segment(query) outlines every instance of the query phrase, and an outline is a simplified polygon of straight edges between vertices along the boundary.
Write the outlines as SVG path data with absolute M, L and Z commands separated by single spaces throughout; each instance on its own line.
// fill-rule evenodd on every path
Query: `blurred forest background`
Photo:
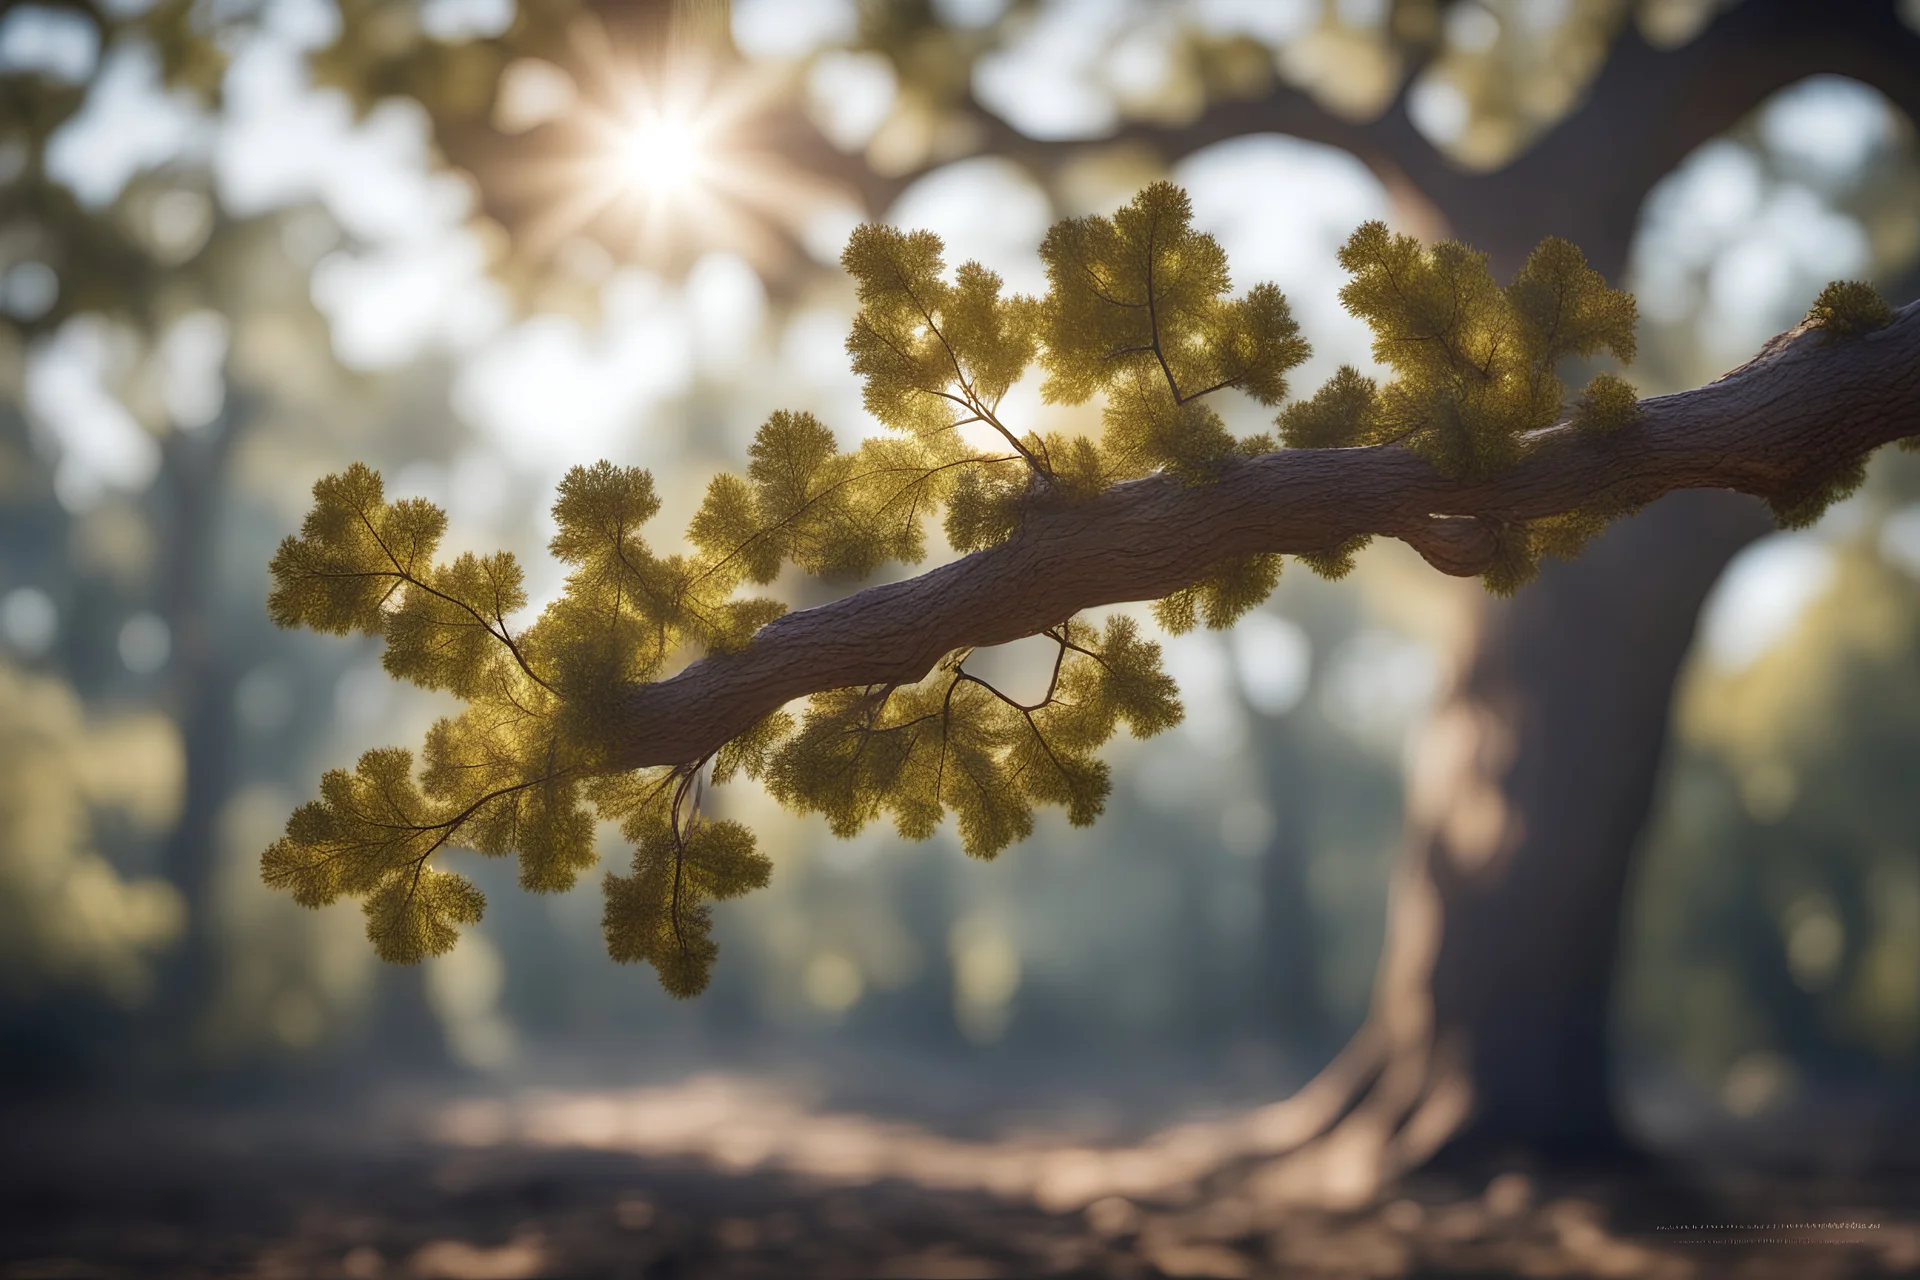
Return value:
M 0 13 L 0 1080 L 16 1100 L 356 1098 L 398 1080 L 433 1098 L 620 1087 L 719 1071 L 805 1081 L 817 1097 L 985 1137 L 1039 1124 L 1091 1138 L 1128 1137 L 1165 1118 L 1282 1097 L 1324 1065 L 1365 1016 L 1385 936 L 1409 760 L 1471 627 L 1480 586 L 1441 578 L 1401 544 L 1375 545 L 1338 585 L 1296 571 L 1238 628 L 1165 640 L 1189 716 L 1175 733 L 1115 749 L 1116 795 L 1097 827 L 1073 831 L 1055 814 L 993 866 L 969 865 L 948 833 L 914 846 L 880 828 L 845 843 L 734 786 L 777 864 L 770 889 L 718 912 L 722 957 L 709 993 L 684 1004 L 604 956 L 597 882 L 551 898 L 521 894 L 510 866 L 469 859 L 492 909 L 453 954 L 407 970 L 378 963 L 350 906 L 309 913 L 260 884 L 257 858 L 321 773 L 374 746 L 416 741 L 443 705 L 385 676 L 372 643 L 274 631 L 265 613 L 268 557 L 304 513 L 313 480 L 358 458 L 451 513 L 450 546 L 519 554 L 537 607 L 560 586 L 544 548 L 552 486 L 567 466 L 604 457 L 653 469 L 673 523 L 772 408 L 812 409 L 850 444 L 870 430 L 842 349 L 854 300 L 837 255 L 860 219 L 930 228 L 1025 291 L 1042 287 L 1035 247 L 1053 218 L 1110 210 L 1155 176 L 1171 175 L 1228 251 L 1237 284 L 1277 281 L 1316 348 L 1302 391 L 1346 361 L 1368 369 L 1366 329 L 1339 309 L 1336 248 L 1362 220 L 1457 234 L 1387 161 L 1397 120 L 1448 175 L 1498 174 L 1574 113 L 1611 56 L 1678 57 L 1765 0 L 1187 0 L 739 0 L 726 4 L 506 0 L 34 0 Z M 1829 1158 L 1920 1128 L 1920 517 L 1920 461 L 1891 452 L 1817 528 L 1753 541 L 1714 586 L 1683 670 L 1651 826 L 1632 867 L 1610 1023 L 1614 1083 L 1635 1133 L 1658 1147 L 1706 1134 L 1823 1131 Z M 1920 152 L 1910 114 L 1865 80 L 1824 72 L 1774 86 L 1652 175 L 1619 262 L 1564 227 L 1640 298 L 1643 395 L 1709 382 L 1798 318 L 1828 279 L 1870 278 L 1898 305 L 1920 293 Z M 634 106 L 699 120 L 692 179 L 668 194 L 647 188 L 668 138 L 606 126 Z M 1026 385 L 1017 412 L 1063 426 L 1095 411 L 1045 407 Z M 1314 107 L 1311 129 L 1259 111 L 1277 92 Z M 1920 3 L 1854 8 L 1920 32 Z

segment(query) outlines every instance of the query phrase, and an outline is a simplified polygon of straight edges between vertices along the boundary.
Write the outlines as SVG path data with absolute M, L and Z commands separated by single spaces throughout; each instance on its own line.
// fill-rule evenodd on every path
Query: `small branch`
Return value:
M 431 586 L 413 572 L 411 564 L 403 565 L 374 525 L 363 508 L 356 511 L 363 526 L 393 566 L 396 585 L 403 584 L 422 591 L 465 612 L 474 619 L 474 623 L 504 645 L 525 675 L 539 685 L 551 691 L 551 686 L 534 671 L 502 621 L 498 631 L 472 606 Z M 360 577 L 364 574 L 337 574 L 332 577 Z
M 1067 650 L 1070 646 L 1063 636 L 1051 628 L 1042 633 L 1056 644 L 1057 649 L 1047 690 L 1039 702 L 1032 704 L 1019 703 L 989 682 L 964 670 L 964 659 L 954 667 L 956 679 L 949 687 L 947 699 L 950 704 L 953 689 L 962 681 L 978 684 L 1006 705 L 1027 715 L 1031 723 L 1031 712 L 1043 709 L 1054 703 Z
M 849 475 L 813 494 L 795 510 L 766 528 L 757 531 L 725 555 L 716 560 L 691 579 L 690 587 L 701 584 L 757 543 L 789 526 L 814 509 L 816 505 L 847 486 L 881 476 L 901 474 L 918 474 L 922 479 L 902 486 L 878 509 L 883 515 L 899 501 L 901 494 L 917 490 L 931 477 L 962 466 L 995 463 L 1014 460 L 1012 455 L 995 456 L 979 455 L 929 467 L 879 467 Z M 955 427 L 983 419 L 971 418 L 950 425 Z M 917 497 L 908 518 L 917 514 Z
M 1725 488 L 1764 497 L 1791 497 L 1814 479 L 1887 442 L 1920 433 L 1920 303 L 1914 303 L 1884 331 L 1846 342 L 1804 328 L 1779 337 L 1746 366 L 1703 388 L 1644 401 L 1638 423 L 1602 436 L 1562 425 L 1534 434 L 1524 459 L 1500 475 L 1473 481 L 1449 478 L 1403 447 L 1279 451 L 1230 466 L 1215 483 L 1190 487 L 1167 475 L 1131 481 L 1077 504 L 1041 496 L 1030 502 L 1018 532 L 1006 542 L 904 581 L 874 586 L 829 604 L 785 615 L 761 630 L 744 653 L 700 660 L 667 680 L 632 687 L 624 694 L 626 734 L 614 747 L 614 766 L 627 769 L 699 759 L 791 700 L 830 689 L 917 682 L 947 653 L 1037 636 L 1080 610 L 1164 596 L 1200 580 L 1223 559 L 1261 553 L 1306 554 L 1370 533 L 1402 538 L 1442 572 L 1463 576 L 1483 572 L 1494 556 L 1496 527 L 1575 511 L 1595 503 L 1636 504 L 1682 488 Z
M 954 401 L 993 427 L 1028 463 L 1037 474 L 1046 475 L 1051 474 L 1032 453 L 1022 445 L 1016 436 L 999 422 L 989 407 L 980 400 L 967 376 L 959 358 L 934 316 L 933 311 L 915 291 L 904 275 L 896 271 L 896 278 L 901 287 L 913 300 L 929 329 L 947 356 L 963 396 L 955 397 L 945 392 L 935 392 Z M 870 331 L 879 333 L 868 326 Z
M 1176 397 L 1176 405 L 1183 405 L 1188 402 L 1237 385 L 1241 382 L 1243 375 L 1237 375 L 1218 381 L 1209 386 Z
M 698 776 L 699 766 L 683 770 L 671 801 L 669 813 L 670 830 L 674 844 L 674 874 L 669 906 L 669 917 L 677 948 L 683 956 L 687 948 L 680 920 L 680 915 L 685 855 L 681 812 L 693 780 Z
M 962 670 L 957 674 L 956 683 L 965 682 L 980 686 L 992 696 L 1009 707 L 1024 714 L 1043 709 L 1051 703 L 1051 694 L 1039 703 L 1029 705 L 1020 703 L 989 682 Z

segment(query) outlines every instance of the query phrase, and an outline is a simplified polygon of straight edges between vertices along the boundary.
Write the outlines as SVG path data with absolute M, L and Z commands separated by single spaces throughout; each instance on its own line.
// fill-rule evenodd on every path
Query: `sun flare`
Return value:
M 700 120 L 682 114 L 648 114 L 630 123 L 617 151 L 617 161 L 625 166 L 625 177 L 638 190 L 677 194 L 693 191 L 705 182 L 705 139 Z
M 537 256 L 554 252 L 572 237 L 588 235 L 628 261 L 672 269 L 711 249 L 730 249 L 757 260 L 777 260 L 788 249 L 805 217 L 837 192 L 796 167 L 768 135 L 768 122 L 782 110 L 779 79 L 692 52 L 652 65 L 620 55 L 595 24 L 576 28 L 572 66 L 565 72 L 578 86 L 573 106 L 546 141 L 544 156 L 529 160 L 522 177 L 542 208 L 526 229 Z

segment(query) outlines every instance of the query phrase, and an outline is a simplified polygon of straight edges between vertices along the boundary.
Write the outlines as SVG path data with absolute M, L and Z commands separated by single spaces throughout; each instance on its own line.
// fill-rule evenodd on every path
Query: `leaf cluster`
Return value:
M 1833 281 L 1824 287 L 1809 311 L 1805 323 L 1826 330 L 1830 340 L 1856 337 L 1888 327 L 1896 319 L 1893 307 L 1871 284 L 1857 281 Z
M 1076 620 L 1047 633 L 1059 648 L 1050 687 L 1040 702 L 1023 706 L 965 670 L 965 652 L 951 655 L 933 673 L 913 686 L 838 690 L 813 696 L 795 734 L 770 755 L 765 773 L 771 794 L 796 811 L 821 813 L 837 836 L 850 837 L 886 813 L 904 838 L 926 839 L 951 811 L 964 847 L 972 856 L 988 858 L 1031 833 L 1035 805 L 1060 804 L 1075 825 L 1089 825 L 1102 810 L 1111 785 L 1108 768 L 1095 754 L 1124 722 L 1137 737 L 1148 737 L 1177 722 L 1181 713 L 1174 684 L 1160 668 L 1158 645 L 1140 638 L 1132 620 L 1115 616 L 1100 633 Z
M 1400 444 L 1424 457 L 1445 474 L 1470 479 L 1491 476 L 1519 461 L 1533 433 L 1553 425 L 1563 413 L 1566 389 L 1556 370 L 1562 361 L 1606 350 L 1624 363 L 1634 357 L 1636 308 L 1632 295 L 1609 287 L 1572 244 L 1552 237 L 1541 242 L 1509 284 L 1497 284 L 1483 255 L 1452 241 L 1427 247 L 1374 221 L 1359 228 L 1340 252 L 1340 262 L 1352 277 L 1340 294 L 1345 308 L 1368 323 L 1374 334 L 1372 355 L 1397 375 L 1383 386 L 1345 365 L 1315 395 L 1288 407 L 1277 422 L 1281 440 L 1291 448 L 1321 448 Z M 1610 433 L 1633 422 L 1639 413 L 1633 388 L 1616 374 L 1602 372 L 1589 383 L 1571 417 L 1576 429 Z M 1507 594 L 1533 576 L 1538 559 L 1537 541 L 1516 528 L 1501 533 L 1496 562 L 1484 577 L 1489 589 Z M 1563 536 L 1540 544 L 1565 548 Z
M 962 553 L 1015 538 L 1036 499 L 1071 503 L 1152 473 L 1203 486 L 1275 444 L 1267 435 L 1235 438 L 1207 399 L 1232 390 L 1274 407 L 1308 349 L 1278 289 L 1261 284 L 1234 295 L 1224 251 L 1196 226 L 1185 193 L 1159 182 L 1112 215 L 1058 222 L 1040 247 L 1049 289 L 1038 299 L 1005 294 L 1000 276 L 973 261 L 949 270 L 937 236 L 872 225 L 857 230 L 842 257 L 859 296 L 846 350 L 882 433 L 847 451 L 812 414 L 775 412 L 756 431 L 743 471 L 712 479 L 679 551 L 655 551 L 644 530 L 662 505 L 649 472 L 604 461 L 570 470 L 556 493 L 551 554 L 568 568 L 563 593 L 529 622 L 521 569 L 511 555 L 440 557 L 446 515 L 420 499 L 388 500 L 378 474 L 358 464 L 315 485 L 313 510 L 273 558 L 270 612 L 278 624 L 381 637 L 392 675 L 461 698 L 466 708 L 434 725 L 419 754 L 385 748 L 328 775 L 262 859 L 266 879 L 308 905 L 360 898 L 379 954 L 403 962 L 446 950 L 485 905 L 470 883 L 437 864 L 447 849 L 517 857 L 524 889 L 564 891 L 597 861 L 596 823 L 616 823 L 633 851 L 630 872 L 605 876 L 604 933 L 614 959 L 650 963 L 673 995 L 700 991 L 715 963 L 711 906 L 765 884 L 772 870 L 747 827 L 708 813 L 704 788 L 745 774 L 794 811 L 818 813 L 843 837 L 886 815 L 903 837 L 924 839 L 951 816 L 968 853 L 989 858 L 1032 831 L 1037 807 L 1057 804 L 1078 825 L 1097 818 L 1112 786 L 1099 752 L 1122 725 L 1143 738 L 1176 723 L 1182 710 L 1157 648 L 1124 616 L 1098 628 L 1072 617 L 1044 631 L 1057 655 L 1045 697 L 1023 705 L 969 670 L 964 649 L 912 684 L 830 690 L 769 717 L 702 759 L 632 772 L 611 764 L 630 691 L 700 657 L 725 662 L 785 609 L 762 589 L 790 570 L 838 581 L 924 558 L 932 524 Z M 1275 419 L 1286 446 L 1321 448 L 1401 442 L 1455 475 L 1481 475 L 1510 463 L 1561 408 L 1557 361 L 1603 348 L 1631 356 L 1633 301 L 1603 285 L 1569 245 L 1547 241 L 1509 286 L 1495 286 L 1482 257 L 1454 244 L 1427 249 L 1371 223 L 1348 242 L 1346 304 L 1374 327 L 1376 356 L 1398 375 L 1383 387 L 1349 367 Z M 1162 628 L 1227 627 L 1272 593 L 1282 567 L 1278 554 L 1229 558 L 1153 606 Z M 1515 588 L 1543 553 L 1570 553 L 1612 513 L 1599 510 L 1503 528 L 1489 586 Z M 1008 391 L 1037 364 L 1048 401 L 1104 400 L 1099 436 L 1022 432 L 1000 418 Z M 1602 374 L 1575 411 L 1579 429 L 1617 431 L 1637 412 L 1630 386 Z M 1301 558 L 1329 578 L 1348 572 L 1364 535 Z
M 457 938 L 457 925 L 477 923 L 484 907 L 484 896 L 465 878 L 433 868 L 428 861 L 458 826 L 456 815 L 420 792 L 413 779 L 411 753 L 395 747 L 366 752 L 353 772 L 332 769 L 322 779 L 320 799 L 298 808 L 289 821 L 287 834 L 263 854 L 263 876 L 268 886 L 289 890 L 296 901 L 309 907 L 330 903 L 343 894 L 363 897 L 369 936 L 383 959 L 407 964 L 451 949 Z
M 321 480 L 299 536 L 286 539 L 273 559 L 269 611 L 277 623 L 382 636 L 387 670 L 424 687 L 447 690 L 468 703 L 462 714 L 441 718 L 427 734 L 417 778 L 412 753 L 396 748 L 367 753 L 354 770 L 327 773 L 318 799 L 297 811 L 262 861 L 266 880 L 314 907 L 344 896 L 362 898 L 370 935 L 383 958 L 408 963 L 451 948 L 459 925 L 478 922 L 484 901 L 467 881 L 432 864 L 449 847 L 518 858 L 522 888 L 538 892 L 565 891 L 595 862 L 594 819 L 622 814 L 622 792 L 608 789 L 604 762 L 613 694 L 627 684 L 656 678 L 673 655 L 685 648 L 732 652 L 783 608 L 767 598 L 735 598 L 734 589 L 755 567 L 752 546 L 728 555 L 657 555 L 640 534 L 660 504 L 647 472 L 602 463 L 569 471 L 555 501 L 552 555 L 572 568 L 563 595 L 517 635 L 510 620 L 527 605 L 519 568 L 511 555 L 436 560 L 445 514 L 420 499 L 386 500 L 380 476 L 361 465 Z M 693 957 L 697 930 L 682 929 Z M 675 810 L 669 829 L 686 825 Z
M 1293 447 L 1341 447 L 1385 443 L 1402 443 L 1450 475 L 1473 478 L 1492 474 L 1519 459 L 1527 434 L 1553 424 L 1561 413 L 1566 391 L 1555 370 L 1562 360 L 1606 349 L 1625 363 L 1633 358 L 1636 309 L 1631 295 L 1609 288 L 1572 244 L 1552 237 L 1538 245 L 1513 281 L 1503 287 L 1494 281 L 1485 256 L 1452 241 L 1428 247 L 1372 221 L 1357 230 L 1340 252 L 1340 263 L 1353 277 L 1340 293 L 1344 306 L 1374 330 L 1372 355 L 1398 375 L 1383 387 L 1346 366 L 1313 397 L 1289 408 L 1278 422 L 1282 441 Z M 1605 374 L 1588 391 L 1613 406 L 1623 382 Z
M 1132 478 L 1160 468 L 1191 479 L 1206 479 L 1241 449 L 1204 397 L 1233 387 L 1264 405 L 1278 404 L 1287 394 L 1285 375 L 1311 353 L 1281 292 L 1271 284 L 1256 285 L 1242 297 L 1232 298 L 1226 255 L 1215 238 L 1193 228 L 1191 202 L 1181 189 L 1160 181 L 1110 218 L 1095 216 L 1063 221 L 1052 227 L 1040 249 L 1051 289 L 1040 305 L 1045 399 L 1059 403 L 1081 403 L 1100 391 L 1107 394 L 1101 452 L 1108 479 Z
M 737 897 L 769 882 L 772 862 L 757 850 L 753 832 L 736 821 L 709 819 L 686 809 L 698 776 L 681 770 L 649 770 L 602 780 L 592 788 L 602 816 L 620 819 L 622 834 L 635 846 L 630 875 L 607 874 L 602 928 L 610 957 L 619 963 L 651 963 L 668 993 L 684 999 L 705 989 L 717 954 L 709 902 Z

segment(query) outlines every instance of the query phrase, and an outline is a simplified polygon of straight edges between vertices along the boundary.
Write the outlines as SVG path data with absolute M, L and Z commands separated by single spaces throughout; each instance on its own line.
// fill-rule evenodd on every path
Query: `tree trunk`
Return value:
M 1609 1089 L 1606 1027 L 1628 870 L 1649 812 L 1675 683 L 1703 599 L 1732 555 L 1772 526 L 1760 503 L 1721 491 L 1691 491 L 1671 496 L 1601 538 L 1576 562 L 1550 564 L 1537 581 L 1510 600 L 1487 599 L 1450 689 L 1423 734 L 1410 778 L 1406 846 L 1390 892 L 1388 937 L 1367 1022 L 1335 1062 L 1298 1097 L 1263 1118 L 1265 1148 L 1296 1148 L 1256 1180 L 1268 1197 L 1363 1202 L 1394 1174 L 1436 1159 L 1463 1162 L 1514 1154 L 1564 1163 L 1604 1160 L 1627 1153 Z
M 150 1033 L 163 1060 L 177 1066 L 192 1061 L 203 1015 L 217 991 L 221 959 L 213 909 L 219 811 L 232 789 L 238 753 L 233 708 L 239 674 L 230 629 L 220 622 L 216 565 L 221 521 L 227 512 L 228 468 L 238 441 L 253 420 L 256 407 L 245 397 L 232 391 L 218 419 L 201 433 L 174 433 L 165 444 L 161 484 L 166 530 L 161 600 L 172 635 L 173 653 L 164 698 L 180 727 L 186 759 L 185 790 L 180 815 L 162 850 L 161 867 L 186 902 L 186 933 L 160 966 L 158 997 L 149 1012 Z
M 1577 562 L 1553 566 L 1530 591 L 1489 605 L 1455 687 L 1428 728 L 1410 781 L 1408 847 L 1393 893 L 1391 938 L 1378 979 L 1375 1012 L 1400 1036 L 1419 1031 L 1465 1074 L 1472 1115 L 1448 1146 L 1460 1153 L 1522 1144 L 1543 1155 L 1573 1158 L 1614 1154 L 1620 1142 L 1608 1091 L 1605 1031 L 1629 862 L 1647 824 L 1675 682 L 1705 596 L 1733 555 L 1772 526 L 1760 503 L 1720 491 L 1677 494 L 1612 533 Z

